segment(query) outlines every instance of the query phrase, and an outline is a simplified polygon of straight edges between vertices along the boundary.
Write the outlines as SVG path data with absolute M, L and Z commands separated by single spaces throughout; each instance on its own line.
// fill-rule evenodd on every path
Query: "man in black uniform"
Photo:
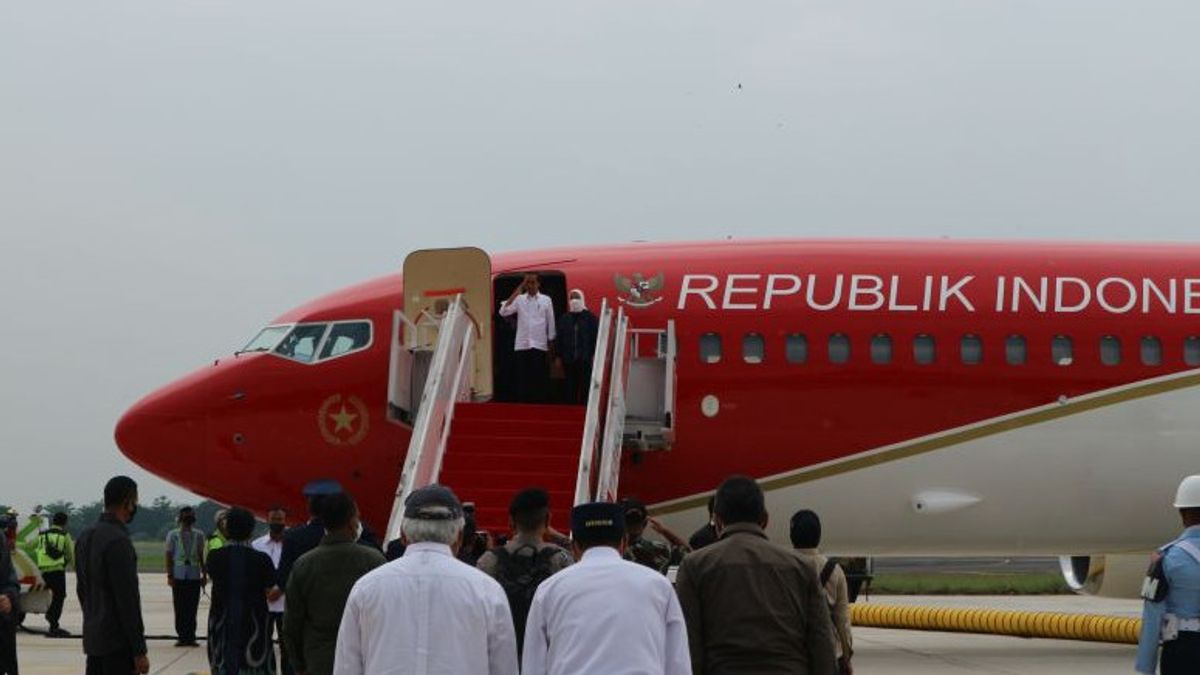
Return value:
M 325 479 L 313 481 L 304 486 L 303 493 L 307 498 L 310 518 L 306 524 L 289 529 L 284 535 L 278 570 L 279 588 L 286 588 L 292 567 L 299 557 L 318 546 L 325 534 L 325 529 L 320 516 L 320 510 L 324 501 L 328 496 L 342 492 L 342 488 L 337 481 Z
M 144 674 L 150 672 L 140 604 L 136 554 L 125 525 L 132 521 L 138 506 L 137 483 L 125 476 L 117 476 L 108 481 L 104 489 L 104 511 L 97 522 L 82 533 L 76 547 L 77 592 L 83 613 L 83 644 L 87 659 L 86 675 L 128 675 L 132 673 Z
M 8 542 L 0 526 L 0 675 L 18 675 L 16 644 L 16 628 L 19 622 L 19 585 L 8 546 Z M 1 521 L 8 516 L 0 516 Z

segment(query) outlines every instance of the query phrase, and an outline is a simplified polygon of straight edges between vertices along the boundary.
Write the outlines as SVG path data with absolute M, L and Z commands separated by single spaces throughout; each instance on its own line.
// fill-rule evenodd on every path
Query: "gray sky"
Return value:
M 116 418 L 138 396 L 239 346 L 274 315 L 315 296 L 392 270 L 414 248 L 471 244 L 498 251 L 562 244 L 783 235 L 1196 240 L 1200 197 L 1200 46 L 1200 5 L 1182 2 L 757 1 L 733 2 L 590 0 L 530 2 L 205 2 L 6 3 L 0 6 L 0 300 L 5 338 L 0 355 L 0 501 L 27 506 L 55 496 L 90 502 L 108 475 L 129 470 L 142 481 L 144 496 L 185 494 L 131 467 L 111 441 Z

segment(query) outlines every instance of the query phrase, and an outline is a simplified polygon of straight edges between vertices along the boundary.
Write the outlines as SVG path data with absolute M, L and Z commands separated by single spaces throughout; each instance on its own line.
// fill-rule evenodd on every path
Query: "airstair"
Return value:
M 489 266 L 480 275 L 478 249 L 416 251 L 405 263 L 405 308 L 394 313 L 388 397 L 388 420 L 412 429 L 387 531 L 388 541 L 399 536 L 404 502 L 413 490 L 436 481 L 451 486 L 463 501 L 475 502 L 477 526 L 497 533 L 509 530 L 508 504 L 515 491 L 534 486 L 548 490 L 553 508 L 552 524 L 566 532 L 570 504 L 617 500 L 623 450 L 644 452 L 670 449 L 675 437 L 675 340 L 673 320 L 660 329 L 635 327 L 622 307 L 615 312 L 603 301 L 586 406 L 513 404 L 490 402 L 491 376 L 490 349 L 490 326 L 481 326 L 469 308 L 491 306 Z M 467 255 L 472 256 L 470 279 L 425 279 L 420 270 L 443 271 Z M 481 284 L 488 290 L 484 299 L 478 289 Z

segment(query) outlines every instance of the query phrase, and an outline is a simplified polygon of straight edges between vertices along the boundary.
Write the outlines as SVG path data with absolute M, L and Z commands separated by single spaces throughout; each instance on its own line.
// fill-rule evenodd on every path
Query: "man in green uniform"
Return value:
M 62 615 L 66 591 L 66 568 L 74 562 L 74 543 L 66 528 L 69 516 L 64 512 L 57 512 L 53 515 L 51 527 L 38 536 L 35 549 L 37 565 L 45 583 L 52 593 L 52 601 L 46 613 L 46 618 L 49 624 L 48 637 L 67 637 L 71 634 L 60 627 L 59 622 Z
M 622 501 L 626 522 L 628 541 L 624 554 L 624 558 L 651 568 L 666 575 L 670 567 L 678 564 L 690 549 L 683 539 L 655 519 L 649 517 L 645 505 L 639 500 L 628 498 Z M 643 536 L 648 526 L 668 541 L 670 545 L 648 539 Z
M 349 493 L 341 492 L 327 496 L 321 504 L 321 517 L 326 533 L 318 547 L 302 555 L 296 562 L 289 575 L 286 588 L 283 634 L 289 660 L 295 672 L 310 675 L 332 675 L 338 631 L 350 592 L 360 577 L 387 562 L 381 552 L 375 548 L 356 544 L 360 526 L 357 506 Z

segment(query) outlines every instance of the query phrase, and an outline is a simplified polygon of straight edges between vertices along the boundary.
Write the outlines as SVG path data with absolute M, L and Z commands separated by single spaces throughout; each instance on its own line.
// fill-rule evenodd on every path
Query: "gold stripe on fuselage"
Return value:
M 921 455 L 987 437 L 1131 401 L 1200 385 L 1200 371 L 1190 370 L 1082 396 L 929 436 L 888 446 L 878 450 L 825 464 L 759 479 L 759 484 L 766 493 L 772 491 Z M 710 493 L 706 492 L 653 506 L 650 510 L 653 515 L 670 514 L 705 506 Z

